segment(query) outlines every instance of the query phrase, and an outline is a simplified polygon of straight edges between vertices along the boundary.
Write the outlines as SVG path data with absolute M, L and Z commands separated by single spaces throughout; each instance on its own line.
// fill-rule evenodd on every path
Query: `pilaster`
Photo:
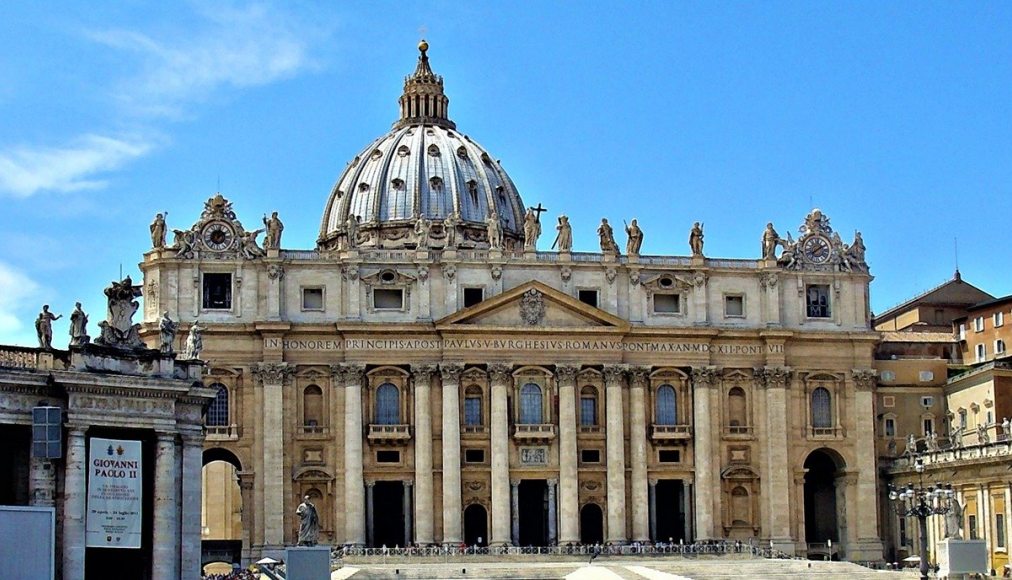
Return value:
M 489 367 L 492 391 L 491 414 L 491 446 L 492 474 L 491 478 L 492 506 L 492 524 L 491 545 L 505 545 L 511 542 L 511 515 L 508 508 L 511 504 L 510 498 L 508 418 L 507 392 L 512 379 L 510 366 L 502 363 L 491 363 Z
M 630 372 L 630 423 L 629 434 L 631 474 L 632 530 L 632 541 L 649 542 L 651 538 L 649 524 L 649 511 L 646 450 L 647 446 L 646 433 L 646 386 L 650 369 L 646 367 L 633 367 Z
M 692 372 L 692 381 L 694 397 L 693 417 L 694 463 L 696 539 L 714 539 L 715 496 L 714 492 L 716 485 L 713 478 L 714 460 L 712 441 L 711 402 L 713 386 L 716 379 L 716 367 L 693 367 Z
M 626 525 L 625 492 L 624 423 L 623 397 L 628 369 L 625 365 L 604 365 L 606 391 L 606 411 L 607 513 L 608 523 L 606 540 L 610 544 L 625 544 L 628 540 Z
M 415 483 L 417 487 L 415 503 L 416 542 L 422 546 L 433 544 L 433 479 L 431 401 L 430 396 L 431 377 L 436 367 L 429 365 L 421 365 L 413 367 L 412 372 L 415 393 L 414 400 L 415 430 L 414 450 L 415 454 Z
M 456 364 L 442 364 L 440 368 L 442 383 L 442 453 L 443 543 L 447 545 L 459 545 L 463 538 L 462 529 L 462 504 L 459 401 L 460 378 L 464 365 Z
M 364 376 L 364 366 L 356 364 L 345 364 L 341 369 L 342 378 L 345 385 L 345 430 L 344 435 L 345 465 L 345 499 L 346 525 L 345 542 L 350 545 L 361 546 L 366 544 L 366 509 L 371 507 L 371 501 L 366 501 L 363 474 L 363 434 L 362 387 Z
M 279 547 L 284 545 L 284 511 L 285 499 L 284 484 L 286 480 L 286 474 L 284 466 L 284 407 L 283 388 L 294 372 L 294 368 L 285 363 L 257 363 L 252 372 L 263 387 L 263 476 L 262 480 L 264 505 L 261 512 L 263 516 L 264 544 L 271 547 Z
M 766 519 L 769 523 L 768 537 L 780 549 L 786 552 L 792 552 L 788 548 L 793 546 L 790 527 L 791 504 L 789 500 L 790 486 L 787 452 L 789 444 L 787 433 L 788 415 L 786 391 L 790 381 L 791 371 L 788 367 L 766 366 L 755 370 L 754 376 L 757 384 L 765 394 L 765 428 L 766 436 L 764 453 L 767 470 L 762 503 L 766 512 Z
M 576 375 L 579 367 L 572 365 L 557 365 L 556 370 L 556 378 L 559 389 L 559 454 L 560 530 L 559 543 L 563 545 L 579 542 L 579 503 L 578 492 L 579 488 L 577 454 Z
M 152 564 L 152 580 L 179 580 L 180 530 L 177 509 L 178 502 L 176 472 L 176 434 L 168 432 L 158 432 L 155 455 L 155 477 L 153 511 Z

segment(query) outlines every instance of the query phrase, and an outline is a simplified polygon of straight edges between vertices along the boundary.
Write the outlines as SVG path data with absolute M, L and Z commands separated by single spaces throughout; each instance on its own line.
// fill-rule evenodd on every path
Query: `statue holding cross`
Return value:
M 537 207 L 529 207 L 525 215 L 524 222 L 524 251 L 536 251 L 537 240 L 541 233 L 540 214 L 548 210 L 539 203 Z

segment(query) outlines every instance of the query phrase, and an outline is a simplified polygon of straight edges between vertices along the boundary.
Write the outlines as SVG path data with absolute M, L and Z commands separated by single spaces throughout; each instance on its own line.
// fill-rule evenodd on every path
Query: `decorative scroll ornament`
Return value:
M 528 325 L 534 326 L 540 324 L 544 317 L 545 313 L 545 307 L 543 294 L 538 289 L 530 289 L 524 293 L 519 302 L 521 320 Z
M 786 240 L 778 237 L 772 244 L 783 246 L 783 251 L 776 262 L 787 270 L 808 270 L 838 272 L 868 272 L 868 267 L 865 261 L 865 247 L 860 232 L 855 232 L 854 242 L 850 245 L 844 244 L 839 234 L 833 231 L 829 218 L 818 209 L 813 209 L 806 217 L 805 221 L 799 228 L 799 238 L 795 242 L 789 233 Z M 764 244 L 769 246 L 769 242 L 764 238 Z

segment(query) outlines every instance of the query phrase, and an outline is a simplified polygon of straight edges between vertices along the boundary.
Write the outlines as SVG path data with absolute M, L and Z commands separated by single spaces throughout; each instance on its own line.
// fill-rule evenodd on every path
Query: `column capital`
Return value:
M 176 440 L 177 434 L 176 432 L 164 431 L 157 430 L 156 433 L 156 439 L 158 443 L 171 443 L 175 444 Z
M 414 484 L 414 480 L 404 480 L 403 483 L 404 486 L 408 488 L 412 487 Z
M 416 384 L 423 383 L 428 384 L 431 380 L 431 375 L 436 371 L 436 366 L 432 364 L 421 364 L 419 365 L 411 365 L 412 378 Z
M 603 369 L 605 375 L 606 383 L 611 384 L 620 383 L 625 379 L 626 375 L 629 371 L 629 366 L 624 364 L 606 364 Z
M 440 363 L 439 368 L 441 378 L 444 383 L 459 383 L 461 375 L 464 369 L 464 365 L 459 363 Z
M 511 479 L 510 482 L 511 487 L 516 488 L 518 487 L 521 481 L 522 480 L 515 479 Z
M 547 482 L 549 486 L 549 492 L 551 493 L 553 492 L 553 488 L 559 484 L 559 480 L 557 479 L 549 479 Z
M 365 365 L 360 363 L 343 363 L 337 364 L 331 366 L 333 375 L 338 378 L 346 386 L 360 386 L 364 378 Z
M 284 363 L 266 362 L 256 363 L 253 367 L 253 376 L 263 385 L 283 385 L 289 381 L 294 372 L 294 366 Z
M 68 436 L 84 438 L 89 427 L 87 425 L 83 425 L 77 424 L 69 423 L 66 425 L 68 432 Z
M 505 363 L 497 362 L 488 364 L 488 370 L 492 383 L 497 384 L 501 384 L 508 383 L 512 375 L 512 365 Z
M 640 366 L 634 366 L 629 368 L 631 387 L 645 387 L 650 373 L 650 367 Z
M 648 481 L 648 485 L 651 487 L 655 487 L 659 482 L 659 479 L 655 478 L 650 478 Z
M 877 372 L 873 369 L 852 369 L 852 376 L 855 386 L 858 391 L 870 392 L 874 390 L 876 383 Z
M 365 484 L 366 488 L 372 488 L 375 486 L 376 482 L 375 480 L 365 480 Z
M 557 380 L 561 386 L 575 386 L 576 375 L 579 371 L 579 365 L 564 364 L 556 365 L 556 376 Z
M 236 473 L 241 490 L 252 490 L 254 487 L 255 476 L 255 472 L 249 471 L 241 471 Z
M 719 373 L 719 369 L 714 366 L 699 366 L 697 367 L 692 367 L 691 374 L 693 385 L 697 387 L 708 387 L 712 386 L 716 383 Z
M 181 431 L 179 434 L 184 447 L 203 447 L 205 437 L 202 432 Z
M 758 367 L 754 369 L 754 376 L 758 385 L 762 388 L 768 389 L 777 388 L 784 389 L 788 386 L 792 372 L 791 367 L 773 366 L 766 366 L 764 367 Z

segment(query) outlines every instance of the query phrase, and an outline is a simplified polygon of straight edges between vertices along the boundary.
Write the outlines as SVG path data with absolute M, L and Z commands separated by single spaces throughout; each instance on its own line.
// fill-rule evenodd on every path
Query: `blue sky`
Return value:
M 500 158 L 527 203 L 570 215 L 577 250 L 596 250 L 595 226 L 603 215 L 615 223 L 637 216 L 646 236 L 642 252 L 685 255 L 691 222 L 704 221 L 708 256 L 757 258 L 762 227 L 772 220 L 782 235 L 794 232 L 811 206 L 821 207 L 847 242 L 861 229 L 873 272 L 872 307 L 878 312 L 952 277 L 956 236 L 963 278 L 998 296 L 1012 293 L 1006 262 L 1012 179 L 1012 3 L 857 2 L 415 3 L 126 3 L 3 3 L 0 10 L 0 343 L 35 344 L 32 322 L 43 302 L 64 315 L 81 299 L 95 324 L 104 316 L 102 289 L 122 270 L 138 277 L 137 263 L 149 245 L 148 224 L 156 211 L 169 211 L 169 227 L 189 227 L 219 185 L 249 227 L 273 209 L 285 220 L 285 248 L 313 248 L 328 192 L 348 161 L 395 121 L 403 76 L 413 70 L 421 28 L 429 42 L 432 67 L 445 78 L 451 113 L 459 128 Z M 58 321 L 55 344 L 66 344 L 66 320 Z

